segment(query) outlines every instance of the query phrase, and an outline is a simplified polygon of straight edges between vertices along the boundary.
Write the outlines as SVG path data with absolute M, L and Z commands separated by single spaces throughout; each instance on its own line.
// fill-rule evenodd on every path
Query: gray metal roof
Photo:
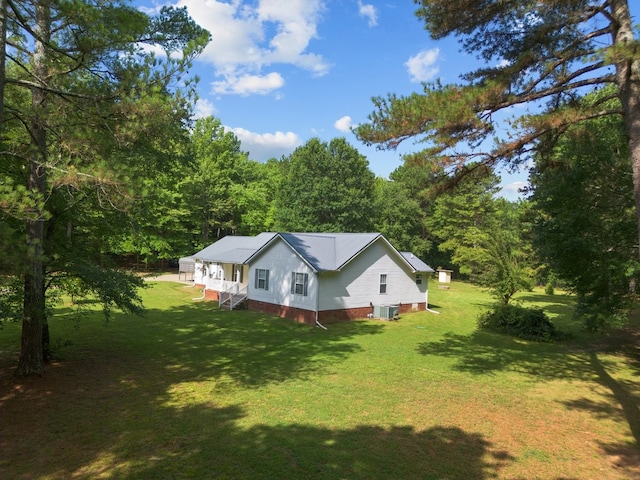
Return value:
M 427 272 L 431 273 L 435 270 L 425 263 L 420 259 L 410 252 L 401 252 L 401 254 L 407 262 L 410 264 L 414 271 L 419 272 Z
M 260 249 L 276 236 L 276 233 L 262 233 L 257 236 L 226 236 L 191 256 L 198 260 L 213 262 L 227 263 L 244 264 Z
M 280 236 L 302 257 L 317 271 L 333 271 L 338 270 L 361 251 L 382 235 L 378 233 L 281 233 Z
M 394 248 L 380 233 L 277 233 L 267 232 L 254 237 L 244 236 L 226 236 L 192 256 L 194 259 L 211 262 L 246 264 L 269 243 L 278 236 L 283 240 L 305 261 L 316 271 L 337 271 L 371 244 L 380 238 Z M 433 272 L 433 269 L 409 252 L 398 253 L 415 272 Z

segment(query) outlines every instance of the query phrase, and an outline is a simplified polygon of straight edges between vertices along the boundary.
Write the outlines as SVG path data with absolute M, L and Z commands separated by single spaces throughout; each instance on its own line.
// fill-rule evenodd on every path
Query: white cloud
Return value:
M 241 150 L 249 152 L 249 156 L 252 160 L 259 161 L 265 161 L 271 158 L 280 158 L 284 155 L 289 155 L 299 146 L 303 143 L 299 136 L 292 132 L 280 132 L 259 134 L 242 128 L 237 128 L 225 127 L 225 129 L 234 133 L 237 138 L 241 141 Z
M 528 182 L 524 181 L 515 181 L 505 186 L 504 185 L 503 189 L 511 191 L 517 191 L 527 186 L 528 186 Z
M 498 194 L 503 197 L 511 201 L 515 201 L 522 197 L 521 189 L 529 186 L 529 183 L 527 181 L 523 181 L 517 180 L 507 184 L 502 184 L 500 192 Z
M 440 52 L 438 48 L 427 50 L 423 50 L 414 56 L 410 57 L 408 61 L 405 64 L 413 82 L 422 82 L 431 80 L 439 73 L 439 69 L 436 63 L 438 61 Z
M 273 72 L 263 76 L 257 75 L 244 75 L 237 77 L 231 75 L 227 76 L 224 80 L 212 82 L 212 88 L 214 93 L 223 94 L 236 94 L 240 95 L 261 94 L 267 94 L 282 87 L 285 83 L 283 78 L 279 73 Z
M 349 116 L 343 116 L 334 123 L 334 127 L 338 130 L 342 132 L 349 132 L 352 130 L 350 130 L 352 126 L 352 118 Z
M 361 0 L 358 0 L 359 13 L 361 17 L 366 17 L 368 20 L 368 26 L 373 27 L 377 25 L 377 10 L 375 6 L 370 4 L 363 4 Z
M 198 59 L 214 66 L 213 75 L 221 79 L 215 84 L 223 87 L 220 92 L 247 95 L 253 93 L 251 86 L 256 88 L 256 93 L 264 94 L 266 90 L 273 89 L 275 84 L 270 82 L 267 88 L 263 82 L 246 82 L 250 78 L 257 79 L 268 77 L 272 81 L 278 73 L 263 75 L 262 70 L 266 67 L 279 65 L 292 65 L 311 72 L 315 76 L 325 75 L 331 67 L 321 55 L 309 51 L 310 41 L 318 37 L 317 28 L 320 21 L 324 2 L 320 0 L 261 0 L 257 2 L 242 0 L 178 0 L 175 6 L 186 6 L 190 15 L 197 23 L 211 32 L 212 40 Z
M 198 99 L 195 106 L 194 117 L 195 119 L 208 117 L 214 115 L 217 111 L 215 107 L 209 100 L 205 99 Z

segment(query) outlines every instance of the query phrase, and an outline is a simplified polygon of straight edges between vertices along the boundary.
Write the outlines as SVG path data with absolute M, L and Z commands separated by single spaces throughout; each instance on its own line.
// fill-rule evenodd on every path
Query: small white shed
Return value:
M 439 269 L 437 270 L 438 274 L 438 281 L 441 283 L 449 283 L 451 282 L 452 270 Z
M 195 263 L 195 259 L 192 257 L 184 257 L 179 259 L 179 280 L 184 273 L 185 281 L 189 280 L 194 281 Z

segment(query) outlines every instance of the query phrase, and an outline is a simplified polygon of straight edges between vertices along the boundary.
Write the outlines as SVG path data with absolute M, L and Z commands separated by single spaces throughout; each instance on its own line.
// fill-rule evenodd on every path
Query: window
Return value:
M 381 274 L 380 277 L 380 282 L 379 293 L 382 294 L 386 294 L 387 290 L 387 275 L 385 274 Z
M 306 296 L 308 295 L 308 274 L 302 273 L 292 272 L 292 280 L 291 293 L 294 294 Z
M 255 288 L 258 289 L 269 290 L 269 269 L 255 269 Z

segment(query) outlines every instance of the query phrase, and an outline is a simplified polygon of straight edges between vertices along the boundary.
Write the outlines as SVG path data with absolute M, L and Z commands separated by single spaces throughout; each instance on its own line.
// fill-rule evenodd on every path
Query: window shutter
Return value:
M 255 271 L 254 288 L 258 289 L 259 281 L 259 271 L 256 267 Z
M 308 295 L 308 274 L 305 273 L 304 276 L 304 290 L 303 295 L 306 296 Z
M 296 273 L 294 272 L 292 272 L 291 287 L 291 293 L 294 294 L 295 294 L 296 277 Z
M 265 270 L 265 290 L 269 290 L 269 269 Z

